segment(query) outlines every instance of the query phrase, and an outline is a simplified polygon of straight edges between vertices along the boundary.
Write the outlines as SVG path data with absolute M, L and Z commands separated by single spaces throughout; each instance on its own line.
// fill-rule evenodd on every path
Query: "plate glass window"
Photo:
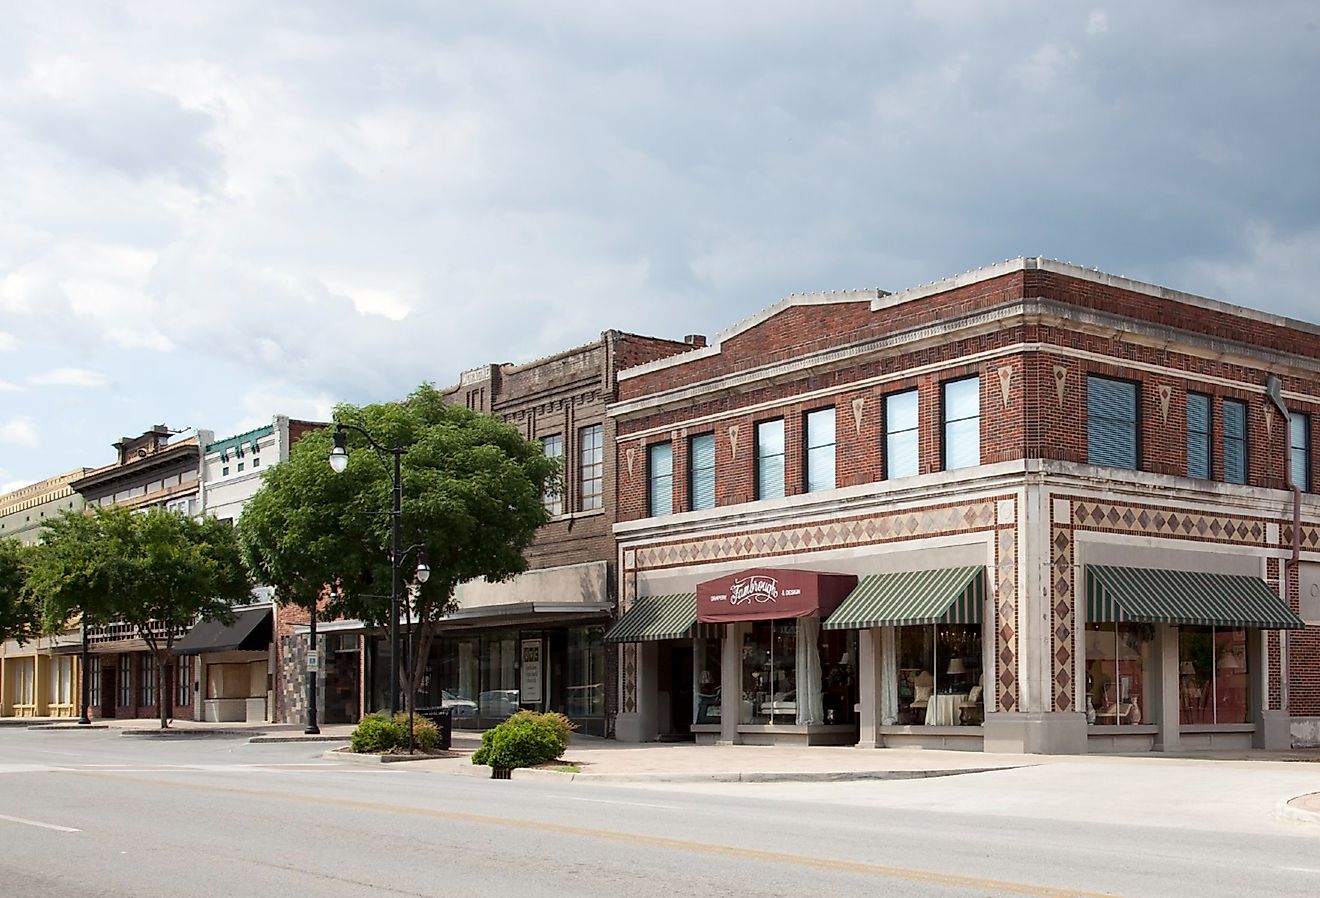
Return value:
M 557 487 L 549 483 L 543 493 L 543 504 L 547 512 L 553 516 L 563 515 L 563 502 L 562 487 Z M 561 462 L 563 457 L 563 438 L 561 434 L 548 435 L 542 439 L 543 453 L 546 458 Z M 565 476 L 561 467 L 560 477 Z
M 1211 404 L 1209 396 L 1197 393 L 1187 393 L 1186 426 L 1187 476 L 1196 479 L 1211 479 L 1211 435 L 1210 430 Z
M 888 479 L 918 475 L 919 471 L 918 414 L 918 391 L 914 389 L 889 395 L 885 399 L 885 424 L 886 434 L 885 457 L 885 472 Z
M 648 446 L 648 496 L 649 512 L 651 516 L 667 515 L 673 513 L 673 460 L 672 443 L 666 442 Z
M 949 470 L 980 465 L 980 426 L 979 377 L 972 377 L 943 384 L 944 469 Z
M 1245 403 L 1235 400 L 1224 400 L 1223 407 L 1222 451 L 1224 469 L 1224 480 L 1229 483 L 1242 484 L 1247 483 L 1247 441 L 1246 430 L 1247 408 Z
M 761 499 L 782 497 L 785 493 L 784 470 L 785 451 L 784 424 L 782 418 L 758 423 L 756 434 L 756 462 L 757 498 Z
M 140 705 L 145 706 L 152 706 L 156 704 L 157 689 L 156 672 L 158 661 L 154 654 L 148 653 L 142 656 L 141 683 L 141 698 Z
M 603 427 L 599 424 L 583 428 L 579 431 L 580 443 L 581 490 L 580 501 L 580 510 L 590 510 L 603 508 Z
M 119 705 L 125 707 L 133 706 L 132 679 L 132 655 L 124 654 L 119 656 L 118 673 L 119 695 Z
M 690 483 L 690 503 L 693 510 L 711 509 L 715 507 L 715 434 L 702 434 L 691 438 L 689 447 Z
M 1311 491 L 1311 461 L 1310 416 L 1303 413 L 1291 412 L 1289 425 L 1290 439 L 1291 483 L 1303 491 Z
M 1154 710 L 1154 688 L 1157 676 L 1155 660 L 1154 625 L 1142 623 L 1109 623 L 1088 623 L 1086 630 L 1086 716 L 1089 724 L 1101 726 L 1140 725 L 1145 719 L 1149 724 L 1150 712 Z
M 1088 463 L 1135 470 L 1138 465 L 1138 418 L 1137 387 L 1135 383 L 1091 375 L 1087 379 L 1088 418 L 1087 423 Z
M 836 472 L 835 467 L 836 445 L 835 410 L 833 407 L 810 412 L 806 416 L 806 491 L 811 492 L 834 489 L 836 485 Z

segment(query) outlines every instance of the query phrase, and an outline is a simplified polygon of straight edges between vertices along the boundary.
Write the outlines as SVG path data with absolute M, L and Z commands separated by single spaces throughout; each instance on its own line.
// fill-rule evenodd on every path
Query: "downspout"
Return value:
M 1287 574 L 1296 570 L 1300 562 L 1301 487 L 1293 481 L 1291 468 L 1290 447 L 1290 429 L 1291 415 L 1282 398 L 1280 378 L 1275 375 L 1267 375 L 1267 396 L 1281 413 L 1284 423 L 1284 464 L 1285 482 L 1291 490 L 1293 495 L 1292 539 L 1291 556 L 1286 566 L 1283 584 L 1286 593 L 1288 582 Z M 1287 715 L 1290 707 L 1290 666 L 1288 654 L 1288 630 L 1280 631 L 1280 709 Z

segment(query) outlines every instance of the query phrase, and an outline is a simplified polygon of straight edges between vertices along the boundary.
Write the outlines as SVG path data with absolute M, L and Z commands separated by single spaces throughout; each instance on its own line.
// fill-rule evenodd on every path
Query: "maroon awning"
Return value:
M 697 621 L 707 623 L 721 623 L 781 618 L 800 618 L 819 614 L 822 618 L 833 612 L 856 586 L 858 578 L 854 575 L 787 569 L 756 568 L 697 584 Z

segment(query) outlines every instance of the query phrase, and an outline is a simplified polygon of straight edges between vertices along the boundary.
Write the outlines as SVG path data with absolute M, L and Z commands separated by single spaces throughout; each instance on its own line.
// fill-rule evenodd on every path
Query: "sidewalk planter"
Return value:
M 491 778 L 498 780 L 510 780 L 512 777 L 512 768 L 502 767 L 491 767 Z

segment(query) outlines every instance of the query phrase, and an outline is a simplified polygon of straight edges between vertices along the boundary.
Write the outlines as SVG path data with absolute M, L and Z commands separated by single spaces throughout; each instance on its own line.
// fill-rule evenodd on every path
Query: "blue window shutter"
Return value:
M 1227 483 L 1246 484 L 1247 480 L 1247 408 L 1245 403 L 1234 400 L 1225 400 L 1223 404 L 1223 440 L 1224 478 Z
M 1088 460 L 1090 464 L 1131 469 L 1138 468 L 1137 401 L 1137 384 L 1091 375 L 1087 380 L 1088 423 Z
M 1186 399 L 1186 415 L 1187 477 L 1210 480 L 1211 474 L 1210 427 L 1210 397 L 1204 394 L 1188 393 Z
M 693 510 L 711 509 L 715 507 L 715 486 L 716 482 L 715 459 L 715 441 L 714 434 L 705 434 L 692 437 L 690 444 L 689 462 L 691 467 L 690 479 L 691 505 Z

